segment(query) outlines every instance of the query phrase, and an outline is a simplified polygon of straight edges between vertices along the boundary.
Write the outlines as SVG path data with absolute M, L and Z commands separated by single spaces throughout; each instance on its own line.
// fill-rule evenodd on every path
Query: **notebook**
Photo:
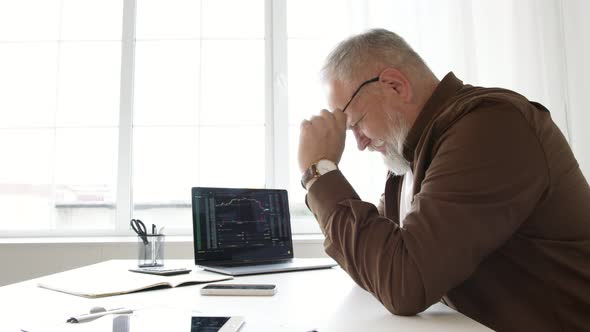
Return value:
M 113 269 L 105 273 L 104 265 L 99 264 L 85 267 L 44 277 L 38 281 L 38 287 L 44 288 L 73 295 L 90 298 L 95 298 L 125 294 L 154 288 L 167 287 L 175 287 L 184 285 L 204 283 L 232 279 L 232 276 L 221 276 L 218 274 L 205 271 L 193 271 L 188 274 L 173 276 L 160 276 L 136 273 L 128 271 L 126 266 L 117 269 Z
M 329 268 L 338 265 L 330 258 L 294 258 L 287 190 L 273 189 L 247 189 L 194 187 L 192 191 L 193 232 L 195 263 L 206 270 L 233 276 Z

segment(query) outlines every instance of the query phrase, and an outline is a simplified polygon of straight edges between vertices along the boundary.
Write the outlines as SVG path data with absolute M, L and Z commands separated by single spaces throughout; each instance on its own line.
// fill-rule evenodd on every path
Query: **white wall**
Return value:
M 137 239 L 133 238 L 114 238 L 94 239 L 90 238 L 76 239 L 59 238 L 61 239 L 11 240 L 6 239 L 0 244 L 0 286 L 34 278 L 112 259 L 137 259 Z M 327 257 L 323 250 L 323 241 L 320 236 L 297 236 L 294 241 L 294 251 L 296 257 Z M 192 237 L 183 237 L 172 239 L 166 240 L 165 259 L 193 259 Z

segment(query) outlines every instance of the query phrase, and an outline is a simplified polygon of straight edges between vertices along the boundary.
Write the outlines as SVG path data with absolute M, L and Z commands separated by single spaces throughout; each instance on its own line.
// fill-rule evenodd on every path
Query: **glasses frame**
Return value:
M 343 114 L 347 109 L 349 105 L 350 105 L 354 98 L 360 91 L 365 85 L 375 82 L 379 81 L 379 76 L 377 76 L 375 77 L 365 81 L 359 85 L 359 86 L 352 95 L 342 110 Z

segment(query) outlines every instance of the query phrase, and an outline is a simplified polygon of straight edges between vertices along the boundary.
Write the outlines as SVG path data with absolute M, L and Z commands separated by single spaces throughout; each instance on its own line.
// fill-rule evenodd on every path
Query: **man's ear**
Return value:
M 379 82 L 386 85 L 387 89 L 391 89 L 390 91 L 394 93 L 403 101 L 407 103 L 411 102 L 414 96 L 413 88 L 409 80 L 406 75 L 397 69 L 390 67 L 388 67 L 382 71 L 379 77 Z

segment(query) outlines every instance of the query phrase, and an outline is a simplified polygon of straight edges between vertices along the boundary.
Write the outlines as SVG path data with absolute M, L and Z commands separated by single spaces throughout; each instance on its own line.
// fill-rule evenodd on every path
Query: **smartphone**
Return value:
M 241 327 L 244 323 L 244 318 L 240 316 L 223 317 L 219 316 L 193 316 L 191 319 L 191 328 L 190 332 L 237 332 Z
M 209 284 L 202 288 L 200 292 L 203 295 L 219 295 L 232 296 L 230 295 L 239 296 L 271 296 L 276 294 L 277 289 L 276 285 L 272 284 Z
M 169 331 L 192 332 L 238 332 L 245 322 L 244 317 L 227 314 L 217 315 L 197 314 L 183 310 L 164 308 L 148 308 L 139 310 L 132 315 L 124 315 L 118 316 L 113 319 L 113 331 L 139 332 L 152 331 Z M 114 329 L 116 322 L 121 329 Z
M 183 268 L 176 268 L 156 267 L 145 267 L 141 268 L 129 269 L 129 271 L 133 272 L 151 274 L 165 276 L 170 276 L 189 273 L 191 272 L 191 269 Z

